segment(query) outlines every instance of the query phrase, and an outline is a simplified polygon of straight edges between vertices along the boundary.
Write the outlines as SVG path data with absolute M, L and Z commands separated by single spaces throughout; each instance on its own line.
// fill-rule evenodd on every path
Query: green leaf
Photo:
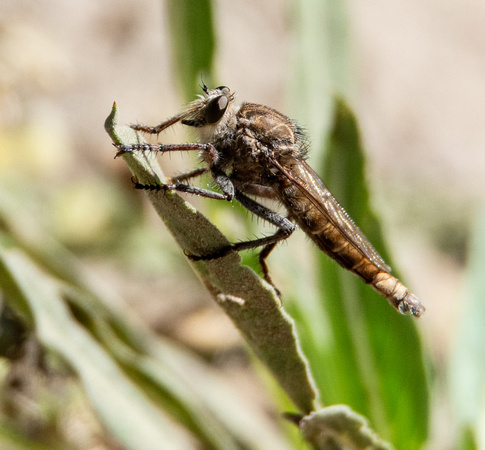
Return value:
M 368 417 L 379 434 L 399 448 L 414 449 L 420 448 L 427 436 L 428 416 L 428 389 L 422 358 L 421 344 L 412 318 L 400 315 L 380 296 L 353 274 L 346 271 L 320 251 L 318 257 L 319 271 L 317 275 L 321 285 L 320 297 L 323 307 L 314 309 L 310 318 L 302 306 L 294 305 L 299 317 L 298 327 L 304 337 L 302 345 L 315 375 L 323 404 L 345 403 L 356 411 Z M 333 126 L 328 145 L 323 181 L 378 250 L 385 258 L 386 254 L 379 225 L 370 208 L 364 170 L 364 158 L 356 122 L 352 113 L 343 102 L 337 102 Z M 325 339 L 319 339 L 313 329 L 318 321 L 325 330 Z
M 297 407 L 304 413 L 314 410 L 315 394 L 313 380 L 306 361 L 300 349 L 293 322 L 281 307 L 273 288 L 249 268 L 241 265 L 241 257 L 237 254 L 229 254 L 228 256 L 209 261 L 191 262 L 192 267 L 220 307 L 226 312 L 254 352 L 265 364 Z M 201 214 L 174 192 L 149 191 L 148 196 L 155 209 L 184 252 L 198 254 L 211 253 L 216 249 L 229 245 L 227 239 Z M 140 182 L 144 184 L 160 184 L 164 180 L 154 154 L 147 152 L 124 153 L 124 159 Z M 117 126 L 117 111 L 115 107 L 106 121 L 105 126 L 114 143 L 127 145 L 142 142 L 141 137 L 133 132 L 130 128 Z
M 215 41 L 212 18 L 212 2 L 208 0 L 171 0 L 167 3 L 172 49 L 178 76 L 181 81 L 182 89 L 186 100 L 191 99 L 196 88 L 201 82 L 201 75 L 207 85 L 212 85 L 212 66 L 215 47 Z
M 460 310 L 461 314 L 458 323 L 458 329 L 452 349 L 449 363 L 450 395 L 455 422 L 461 429 L 460 432 L 471 442 L 476 439 L 476 448 L 485 448 L 485 326 L 485 301 L 485 207 L 478 212 L 472 239 L 470 243 L 469 262 L 466 275 L 465 286 L 465 300 Z M 461 448 L 474 448 L 472 444 Z

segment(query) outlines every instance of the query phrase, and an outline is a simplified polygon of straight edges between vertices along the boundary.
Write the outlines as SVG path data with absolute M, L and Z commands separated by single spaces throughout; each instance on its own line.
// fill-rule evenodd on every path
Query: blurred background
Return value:
M 109 292 L 113 302 L 126 302 L 153 331 L 182 343 L 219 367 L 238 388 L 273 410 L 248 365 L 238 334 L 184 262 L 184 258 L 141 193 L 133 191 L 127 166 L 114 158 L 115 151 L 102 125 L 114 100 L 119 105 L 121 122 L 154 125 L 178 112 L 183 104 L 200 94 L 195 83 L 191 93 L 174 59 L 174 49 L 185 38 L 172 34 L 168 2 L 147 0 L 61 1 L 0 0 L 0 179 L 2 218 L 19 240 L 34 251 L 46 244 L 45 235 L 62 244 L 92 277 Z M 301 49 L 305 42 L 298 1 L 285 0 L 248 1 L 244 2 L 214 1 L 212 7 L 216 46 L 211 74 L 203 74 L 206 84 L 227 85 L 238 94 L 238 99 L 265 104 L 286 113 L 307 128 L 315 147 L 310 162 L 319 160 L 318 149 L 328 128 L 328 104 L 322 103 L 320 111 L 311 103 L 313 90 L 345 95 L 357 115 L 367 156 L 367 176 L 373 206 L 383 225 L 385 240 L 402 277 L 427 307 L 427 314 L 417 325 L 435 371 L 448 366 L 465 320 L 468 264 L 471 238 L 485 200 L 485 127 L 484 36 L 485 5 L 479 2 L 450 0 L 406 1 L 402 0 L 346 1 L 346 28 L 334 38 L 348 47 L 343 55 L 336 46 L 324 49 L 337 68 L 331 75 L 300 92 L 299 66 L 315 63 L 315 76 L 325 70 L 316 52 Z M 456 438 L 441 425 L 451 420 L 449 399 L 439 389 L 433 398 L 436 413 L 431 422 L 439 449 Z M 211 217 L 224 231 L 236 229 L 237 238 L 244 236 L 244 228 L 232 214 L 218 207 Z M 193 168 L 195 159 L 187 156 L 165 156 L 161 163 L 167 175 Z M 162 137 L 165 143 L 191 140 L 179 126 Z M 288 283 L 284 269 L 276 268 L 278 255 L 268 259 L 278 285 Z M 311 244 L 301 236 L 286 246 L 287 255 Z M 207 213 L 211 203 L 189 199 Z M 336 20 L 327 22 L 338 29 L 339 7 L 333 6 Z M 304 38 L 295 40 L 295 29 Z

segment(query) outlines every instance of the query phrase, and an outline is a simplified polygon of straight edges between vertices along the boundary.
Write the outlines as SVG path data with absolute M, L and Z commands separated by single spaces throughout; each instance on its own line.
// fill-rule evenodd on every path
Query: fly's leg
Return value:
M 203 167 L 175 176 L 170 179 L 170 183 L 179 183 L 182 181 L 189 180 L 196 177 L 200 176 L 208 172 L 210 168 L 204 167 Z
M 269 273 L 269 269 L 266 262 L 266 259 L 275 247 L 278 241 L 273 243 L 266 245 L 261 251 L 259 255 L 259 262 L 264 278 L 269 284 L 273 286 L 278 296 L 281 297 L 281 293 L 274 283 Z M 282 236 L 281 239 L 285 239 L 289 236 Z M 281 229 L 276 233 L 284 233 Z
M 264 220 L 278 227 L 278 231 L 273 235 L 253 240 L 235 243 L 209 254 L 203 255 L 187 255 L 193 260 L 207 260 L 216 259 L 225 256 L 230 253 L 236 251 L 236 252 L 261 247 L 273 246 L 280 241 L 286 239 L 292 234 L 296 227 L 291 221 L 277 213 L 262 205 L 236 190 L 235 197 L 243 207 Z M 263 263 L 262 267 L 263 273 L 268 272 L 264 259 L 268 256 L 271 250 L 266 250 L 266 254 L 263 258 Z
M 281 230 L 289 237 L 296 227 L 289 219 L 275 212 L 243 194 L 237 190 L 235 196 L 239 203 L 248 210 L 259 217 L 268 222 L 274 225 Z
M 223 194 L 200 188 L 180 183 L 180 181 L 184 181 L 201 175 L 208 172 L 209 168 L 199 168 L 172 178 L 167 184 L 148 185 L 139 183 L 134 180 L 134 185 L 136 189 L 152 191 L 177 191 L 214 199 L 231 201 L 234 197 L 234 188 L 232 183 L 222 183 L 221 187 Z M 172 144 L 168 145 L 160 144 L 144 144 L 115 145 L 118 149 L 117 157 L 126 153 L 131 153 L 139 151 L 144 152 L 157 152 L 164 153 L 174 151 L 190 151 L 197 150 L 206 153 L 206 159 L 210 165 L 216 168 L 219 155 L 217 151 L 212 144 L 191 143 L 185 144 Z M 213 176 L 217 183 L 218 172 L 213 168 Z
M 137 144 L 124 145 L 120 144 L 114 145 L 118 150 L 115 158 L 127 153 L 140 152 L 145 152 L 164 153 L 174 151 L 203 151 L 206 155 L 205 159 L 208 161 L 209 165 L 216 165 L 219 158 L 218 152 L 212 144 L 193 143 L 181 144 L 154 144 L 141 143 Z
M 148 184 L 143 184 L 138 182 L 134 179 L 132 179 L 135 189 L 150 191 L 174 191 L 196 195 L 212 199 L 219 200 L 224 200 L 231 201 L 232 197 L 228 194 L 220 193 L 209 190 L 188 185 L 179 183 L 155 184 L 154 185 Z
M 181 113 L 155 126 L 146 126 L 139 124 L 135 124 L 131 125 L 131 128 L 136 131 L 140 131 L 149 134 L 159 134 L 166 129 L 180 121 L 187 114 Z
M 263 245 L 263 247 L 259 255 L 259 263 L 265 280 L 274 287 L 279 296 L 280 294 L 278 289 L 277 289 L 270 276 L 268 267 L 266 263 L 266 259 L 275 247 L 277 243 L 290 237 L 296 227 L 289 219 L 265 207 L 243 194 L 236 192 L 236 199 L 247 209 L 258 216 L 274 225 L 278 228 L 277 232 L 269 239 L 263 238 L 252 242 L 253 246 L 247 248 L 255 248 Z
M 134 178 L 132 179 L 135 189 L 154 191 L 175 191 L 193 194 L 213 199 L 224 200 L 233 200 L 226 195 L 204 189 L 198 188 L 180 183 L 182 181 L 188 180 L 207 173 L 210 169 L 203 167 L 170 178 L 168 183 L 164 184 L 148 185 L 140 183 Z
M 236 191 L 236 199 L 247 209 L 254 214 L 278 227 L 278 231 L 273 235 L 253 240 L 236 243 L 212 253 L 204 255 L 199 255 L 185 254 L 191 259 L 195 261 L 202 260 L 210 260 L 222 257 L 234 251 L 239 252 L 239 251 L 263 247 L 259 257 L 259 261 L 263 275 L 266 281 L 273 286 L 279 297 L 280 293 L 274 284 L 269 274 L 269 270 L 265 260 L 279 241 L 287 239 L 292 234 L 296 227 L 291 221 L 277 213 L 251 199 L 238 191 Z

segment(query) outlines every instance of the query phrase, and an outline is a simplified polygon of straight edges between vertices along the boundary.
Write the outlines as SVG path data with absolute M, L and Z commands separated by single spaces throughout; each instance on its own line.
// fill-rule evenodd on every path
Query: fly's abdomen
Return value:
M 386 299 L 401 313 L 411 313 L 418 317 L 423 314 L 424 308 L 415 295 L 411 294 L 403 284 L 386 270 L 366 256 L 358 249 L 356 245 L 348 240 L 327 217 L 320 213 L 307 199 L 303 198 L 299 203 L 299 208 L 292 208 L 292 217 L 305 232 L 317 245 L 323 251 L 342 266 L 358 276 Z
M 371 285 L 377 292 L 388 300 L 401 314 L 410 313 L 419 318 L 425 311 L 425 309 L 415 295 L 409 292 L 407 288 L 396 278 L 389 273 L 381 270 L 374 278 Z

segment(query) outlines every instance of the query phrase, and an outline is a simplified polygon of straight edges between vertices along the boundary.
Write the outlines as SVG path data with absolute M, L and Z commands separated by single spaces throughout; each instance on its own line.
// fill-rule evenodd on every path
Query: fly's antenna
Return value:
M 207 94 L 208 94 L 208 90 L 209 90 L 207 86 L 205 84 L 202 77 L 202 73 L 201 76 L 201 81 L 202 85 L 200 86 L 204 93 Z

